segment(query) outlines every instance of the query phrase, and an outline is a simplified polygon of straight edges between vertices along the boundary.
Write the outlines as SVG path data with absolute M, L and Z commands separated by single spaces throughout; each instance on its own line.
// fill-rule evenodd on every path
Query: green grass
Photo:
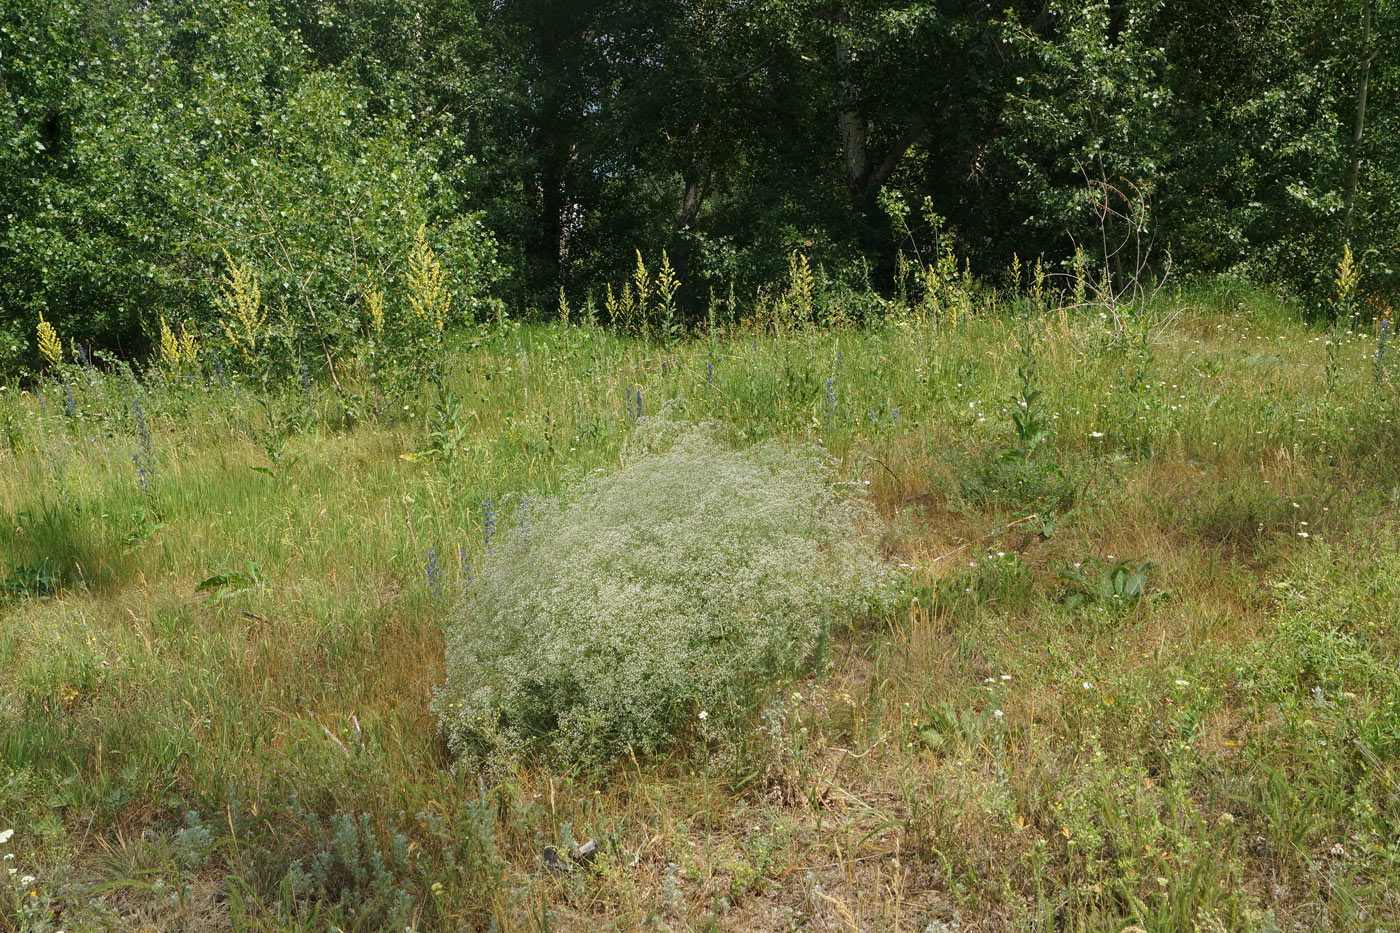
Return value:
M 861 330 L 770 335 L 736 331 L 664 346 L 583 327 L 508 326 L 452 350 L 448 398 L 398 422 L 334 429 L 334 396 L 291 387 L 262 406 L 251 391 L 66 371 L 78 414 L 66 415 L 61 383 L 45 383 L 43 404 L 11 385 L 0 396 L 0 830 L 14 829 L 0 886 L 0 929 L 584 929 L 925 929 L 935 920 L 966 929 L 1382 929 L 1400 924 L 1400 507 L 1396 393 L 1377 381 L 1371 335 L 1347 336 L 1330 391 L 1324 333 L 1257 293 L 1217 288 L 1161 300 L 1121 335 L 1093 310 L 1046 313 L 1024 323 L 990 312 L 942 325 L 900 320 Z M 646 412 L 720 421 L 731 443 L 819 440 L 870 493 L 886 523 L 880 553 L 902 578 L 898 611 L 838 637 L 824 674 L 790 685 L 739 744 L 705 738 L 666 760 L 623 760 L 605 777 L 529 764 L 490 784 L 454 768 L 429 706 L 443 675 L 443 622 L 461 585 L 458 564 L 480 559 L 484 501 L 507 523 L 520 496 L 559 492 L 594 469 L 616 467 L 639 389 Z M 1031 346 L 1048 436 L 1036 445 L 1017 435 L 1010 414 L 1022 346 Z M 593 866 L 561 877 L 541 870 L 541 850 L 592 838 L 602 847 Z M 149 494 L 136 485 L 136 393 L 152 434 Z M 447 576 L 443 599 L 434 598 L 424 570 L 432 548 Z M 1140 595 L 1111 572 L 1127 561 L 1127 574 L 1150 563 Z

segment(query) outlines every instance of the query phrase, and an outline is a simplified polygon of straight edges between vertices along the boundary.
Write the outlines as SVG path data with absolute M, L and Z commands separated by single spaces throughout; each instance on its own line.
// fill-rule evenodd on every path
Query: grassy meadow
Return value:
M 443 387 L 399 416 L 344 427 L 333 389 L 295 379 L 269 390 L 225 377 L 68 366 L 39 384 L 0 394 L 0 930 L 1152 930 L 1393 929 L 1400 925 L 1400 412 L 1385 351 L 1369 328 L 1329 333 L 1265 294 L 1223 285 L 1160 297 L 1130 317 L 1091 307 L 1030 313 L 988 308 L 947 321 L 894 318 L 847 329 L 729 327 L 666 342 L 564 324 L 496 324 L 448 346 Z M 430 705 L 444 675 L 444 623 L 484 555 L 485 522 L 511 523 L 526 498 L 561 493 L 596 469 L 613 469 L 638 419 L 659 414 L 719 424 L 729 444 L 819 442 L 877 507 L 894 609 L 835 631 L 816 671 L 773 687 L 742 746 L 710 732 L 704 720 L 667 756 L 624 756 L 602 772 L 539 759 L 487 777 L 455 766 Z M 551 872 L 544 855 L 597 840 L 593 861 Z

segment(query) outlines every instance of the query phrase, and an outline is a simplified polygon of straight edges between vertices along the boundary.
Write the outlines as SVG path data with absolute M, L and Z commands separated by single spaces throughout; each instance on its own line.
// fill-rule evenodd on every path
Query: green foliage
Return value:
M 194 587 L 194 594 L 209 592 L 203 603 L 207 606 L 213 605 L 246 590 L 263 585 L 264 579 L 255 561 L 246 561 L 246 572 L 227 572 L 217 573 L 204 579 Z
M 436 703 L 452 749 L 471 768 L 513 759 L 525 752 L 547 750 L 563 762 L 602 766 L 630 748 L 640 756 L 661 751 L 696 725 L 698 715 L 725 727 L 739 724 L 774 680 L 795 675 L 818 657 L 834 622 L 873 593 L 879 576 L 867 533 L 871 518 L 857 494 L 837 486 L 820 454 L 765 444 L 737 452 L 724 448 L 709 429 L 661 419 L 642 419 L 618 473 L 595 475 L 561 501 L 531 502 L 519 525 L 504 532 L 478 572 L 478 583 L 457 609 L 448 635 L 447 684 Z
M 294 863 L 288 871 L 288 885 L 293 896 L 331 905 L 354 919 L 358 929 L 397 929 L 408 924 L 414 912 L 414 898 L 403 885 L 402 877 L 409 869 L 408 839 L 400 833 L 392 833 L 386 845 L 382 844 L 367 812 L 358 819 L 340 812 L 329 819 L 324 831 L 327 837 L 326 848 Z M 320 828 L 312 815 L 313 826 Z
M 66 575 L 52 558 L 44 557 L 37 561 L 16 566 L 5 579 L 0 579 L 0 596 L 15 598 L 45 596 L 54 594 L 64 586 Z
M 1034 220 L 1044 236 L 1057 237 L 1067 230 L 1076 241 L 1099 244 L 1088 181 L 1115 183 L 1127 178 L 1150 184 L 1161 175 L 1156 164 L 1167 128 L 1160 114 L 1172 105 L 1173 89 L 1164 79 L 1168 63 L 1157 30 L 1154 4 L 1133 2 L 1117 10 L 1109 3 L 1051 3 L 1046 10 L 1049 28 L 1011 21 L 1006 32 L 1020 56 L 1014 89 L 1009 92 L 1006 117 L 1013 129 L 999 144 L 1026 179 L 1016 197 L 1035 203 Z
M 1094 571 L 1095 562 L 1091 561 L 1061 572 L 1060 576 L 1070 587 L 1063 601 L 1065 606 L 1072 609 L 1089 606 L 1116 611 L 1124 610 L 1145 599 L 1149 602 L 1165 596 L 1165 591 L 1149 592 L 1149 575 L 1155 564 L 1150 561 L 1122 559 L 1105 564 L 1096 577 Z
M 42 313 L 66 342 L 76 337 L 136 358 L 157 344 L 162 314 L 205 345 L 224 334 L 215 300 L 229 267 L 250 270 L 262 284 L 268 339 L 254 368 L 292 369 L 307 361 L 332 383 L 359 367 L 384 369 L 408 339 L 369 331 L 371 295 L 410 315 L 406 269 L 415 234 L 425 223 L 455 307 L 447 327 L 501 310 L 489 291 L 499 284 L 520 314 L 556 307 L 561 287 L 575 301 L 631 274 L 637 249 L 664 256 L 674 278 L 636 299 L 649 315 L 628 324 L 672 335 L 704 317 L 708 295 L 767 293 L 792 320 L 861 320 L 881 302 L 848 303 L 873 281 L 896 308 L 954 320 L 969 308 L 965 278 L 994 279 L 1017 255 L 1039 264 L 1033 303 L 1058 284 L 1100 300 L 1166 274 L 1168 253 L 1191 272 L 1239 271 L 1310 293 L 1323 310 L 1337 250 L 1345 242 L 1368 267 L 1367 290 L 1395 291 L 1400 175 L 1385 156 L 1397 143 L 1396 7 L 1371 0 L 1262 2 L 1241 10 L 1154 1 L 985 5 L 866 0 L 839 6 L 807 0 L 636 6 L 612 2 L 491 4 L 422 0 L 366 7 L 343 0 L 256 0 L 226 8 L 165 1 L 11 0 L 0 13 L 0 350 L 0 370 L 33 373 L 44 366 L 33 327 Z M 360 411 L 387 409 L 401 391 L 384 385 L 383 397 L 345 400 Z M 891 230 L 889 204 L 922 204 Z M 938 242 L 930 252 L 912 242 L 930 231 Z
M 1001 508 L 1019 512 L 1061 512 L 1073 506 L 1077 496 L 1079 483 L 1071 473 L 1046 457 L 1027 459 L 1017 450 L 998 447 L 986 447 L 979 452 L 955 458 L 958 497 L 970 508 Z
M 269 319 L 258 366 L 290 369 L 296 359 L 309 359 L 333 378 L 365 357 L 396 372 L 433 355 L 422 347 L 429 334 L 471 318 L 481 306 L 481 288 L 491 280 L 492 247 L 475 214 L 460 215 L 439 231 L 446 248 L 440 257 L 428 243 L 425 228 L 432 205 L 433 155 L 408 135 L 405 125 L 371 115 L 365 97 L 335 74 L 313 74 L 281 98 L 250 104 L 242 98 L 224 99 L 222 88 L 214 84 L 191 118 L 237 126 L 258 122 L 264 130 L 248 141 L 236 136 L 228 151 L 177 153 L 179 163 L 209 165 L 209 174 L 176 175 L 185 185 L 180 202 L 200 221 L 193 233 L 200 241 L 217 243 L 257 276 Z M 371 301 L 382 301 L 381 318 L 373 319 Z M 190 128 L 193 139 L 207 138 L 204 132 Z
M 1019 447 L 1010 452 L 1023 459 L 1030 459 L 1050 435 L 1051 421 L 1045 415 L 1041 401 L 1043 393 L 1038 384 L 1038 364 L 1034 338 L 1028 326 L 1023 326 L 1018 333 L 1020 352 L 1017 368 L 1019 391 L 1009 399 L 1013 405 L 1011 416 Z
M 290 368 L 296 359 L 317 359 L 329 370 L 351 364 L 363 341 L 365 280 L 398 284 L 416 231 L 428 221 L 442 237 L 445 285 L 457 298 L 458 322 L 482 308 L 483 288 L 495 278 L 493 245 L 477 214 L 458 210 L 439 173 L 440 141 L 415 136 L 405 118 L 377 106 L 347 71 L 318 66 L 294 33 L 287 32 L 275 5 L 259 2 L 221 9 L 186 9 L 174 2 L 88 15 L 78 4 L 25 0 L 7 5 L 0 26 L 0 56 L 7 64 L 0 90 L 1 123 L 19 147 L 3 146 L 0 201 L 11 220 L 0 228 L 0 275 L 8 285 L 0 300 L 0 326 L 16 347 L 32 347 L 21 327 L 43 312 L 62 336 L 122 347 L 128 353 L 157 343 L 160 312 L 192 322 L 202 338 L 225 336 L 215 304 L 225 270 L 245 270 L 260 283 L 267 335 L 253 364 Z M 0 368 L 37 367 L 37 350 L 6 356 Z M 388 289 L 390 303 L 408 302 L 402 286 Z M 36 35 L 49 36 L 43 56 L 34 57 Z

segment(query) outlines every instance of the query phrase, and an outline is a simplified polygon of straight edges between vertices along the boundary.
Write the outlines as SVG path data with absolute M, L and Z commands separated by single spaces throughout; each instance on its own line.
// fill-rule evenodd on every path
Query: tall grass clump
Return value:
M 718 441 L 715 426 L 687 424 L 662 417 L 641 418 L 617 471 L 596 473 L 563 497 L 531 505 L 531 519 L 503 531 L 485 558 L 474 590 L 460 602 L 447 634 L 446 685 L 437 698 L 437 710 L 453 751 L 470 767 L 539 752 L 562 763 L 598 766 L 628 751 L 644 756 L 665 749 L 695 726 L 721 730 L 755 709 L 770 685 L 801 672 L 819 656 L 833 621 L 876 598 L 880 573 L 869 528 L 874 518 L 860 487 L 836 482 L 832 467 L 819 451 L 766 443 L 736 451 Z

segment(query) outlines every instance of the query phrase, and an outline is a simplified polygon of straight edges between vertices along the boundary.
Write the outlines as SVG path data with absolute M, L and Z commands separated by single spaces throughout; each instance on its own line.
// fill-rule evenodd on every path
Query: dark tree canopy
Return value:
M 160 312 L 207 321 L 224 251 L 266 264 L 279 300 L 315 304 L 331 322 L 352 313 L 364 268 L 391 278 L 417 227 L 427 224 L 466 295 L 493 288 L 516 314 L 553 306 L 560 288 L 579 297 L 627 274 L 637 251 L 669 254 L 685 284 L 680 300 L 691 315 L 709 289 L 751 291 L 781 275 L 794 248 L 837 277 L 888 288 L 899 248 L 933 218 L 976 274 L 996 279 L 1015 255 L 1054 267 L 1100 234 L 1094 183 L 1142 192 L 1156 251 L 1190 273 L 1240 273 L 1306 292 L 1328 277 L 1344 242 L 1364 261 L 1367 288 L 1389 292 L 1400 234 L 1395 4 L 1370 0 L 986 3 L 973 0 L 674 0 L 646 5 L 605 0 L 325 0 L 259 0 L 212 6 L 184 0 L 6 0 L 0 25 L 0 338 L 21 357 L 38 313 L 114 349 L 147 344 Z M 894 230 L 889 206 L 905 203 L 910 230 Z

